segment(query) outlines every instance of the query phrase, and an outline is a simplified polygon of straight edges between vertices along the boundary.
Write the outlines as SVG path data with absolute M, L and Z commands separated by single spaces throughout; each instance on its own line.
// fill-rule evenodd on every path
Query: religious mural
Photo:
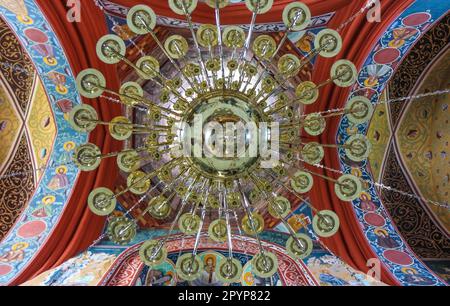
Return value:
M 23 284 L 23 286 L 96 286 L 98 283 L 111 266 L 116 257 L 115 255 L 104 253 L 96 253 L 86 252 L 67 261 L 60 266 L 43 273 L 31 280 Z
M 448 128 L 446 99 L 449 95 L 443 95 L 437 98 L 419 99 L 390 104 L 390 121 L 395 125 L 395 141 L 389 149 L 383 179 L 383 184 L 392 184 L 410 194 L 417 194 L 417 198 L 401 196 L 386 192 L 382 194 L 384 202 L 396 225 L 414 252 L 426 259 L 441 259 L 449 257 L 450 242 L 445 224 L 445 216 L 449 211 L 437 203 L 448 203 L 447 187 L 446 152 L 447 142 L 442 133 Z M 425 93 L 448 86 L 446 82 L 447 78 L 441 75 L 449 70 L 446 61 L 446 43 L 449 39 L 448 13 L 424 34 L 406 57 L 394 76 L 389 89 L 389 95 L 394 99 L 404 94 L 409 95 L 417 93 Z M 430 201 L 423 201 L 424 197 Z M 436 69 L 436 73 L 431 72 Z
M 0 256 L 5 257 L 0 268 L 0 285 L 8 284 L 26 267 L 45 242 L 47 237 L 57 223 L 76 181 L 79 170 L 69 161 L 70 155 L 77 144 L 86 142 L 87 136 L 76 133 L 69 125 L 66 115 L 74 105 L 80 103 L 80 98 L 76 90 L 75 80 L 58 39 L 37 5 L 33 0 L 0 0 L 0 12 L 5 23 L 12 29 L 24 50 L 13 54 L 17 57 L 30 59 L 22 68 L 17 69 L 1 66 L 3 71 L 18 73 L 19 79 L 31 80 L 22 76 L 28 73 L 32 61 L 41 81 L 33 81 L 19 82 L 21 86 L 12 97 L 17 97 L 17 102 L 30 136 L 22 136 L 22 143 L 30 147 L 21 151 L 23 155 L 29 154 L 24 163 L 24 157 L 14 158 L 16 165 L 9 178 L 0 182 L 4 184 L 30 184 L 24 188 L 35 192 L 29 199 L 15 197 L 14 202 L 0 195 L 1 202 L 28 204 L 22 209 L 11 208 L 16 214 L 16 220 L 3 237 L 0 246 Z M 31 91 L 27 82 L 32 82 L 36 89 L 33 93 L 35 104 L 26 103 L 26 92 Z M 34 173 L 36 168 L 42 168 L 30 182 L 17 177 L 17 173 Z M 62 156 L 66 162 L 66 168 L 60 168 L 56 173 L 56 168 L 60 167 Z M 0 121 L 0 133 L 9 123 Z M 25 115 L 30 112 L 36 113 L 37 117 Z M 7 36 L 5 25 L 2 34 Z M 18 78 L 13 73 L 12 81 Z M 21 196 L 26 194 L 17 190 Z M 11 59 L 17 61 L 16 57 Z
M 393 71 L 399 64 L 401 59 L 406 56 L 415 43 L 421 36 L 427 30 L 447 12 L 445 5 L 439 1 L 428 1 L 426 2 L 415 2 L 407 9 L 392 23 L 378 42 L 364 64 L 359 75 L 357 84 L 353 86 L 350 98 L 365 92 L 374 105 L 379 105 L 380 97 L 388 82 L 393 75 Z M 374 251 L 397 279 L 404 285 L 417 285 L 417 282 L 409 282 L 412 278 L 407 275 L 414 274 L 415 278 L 422 277 L 427 280 L 422 285 L 446 285 L 443 281 L 430 271 L 403 242 L 391 219 L 386 207 L 382 204 L 376 183 L 364 187 L 365 191 L 358 200 L 353 201 L 355 212 L 360 222 L 364 232 Z M 354 126 L 344 117 L 341 122 L 337 136 L 337 142 L 343 144 L 348 137 L 356 133 L 368 134 L 368 124 Z M 369 162 L 363 162 L 363 173 L 353 166 L 344 157 L 343 149 L 340 149 L 341 167 L 344 173 L 353 173 L 368 181 L 372 181 L 374 174 L 370 171 Z M 408 95 L 408 92 L 400 92 L 396 94 L 403 97 Z M 370 207 L 366 204 L 370 202 Z M 376 229 L 378 234 L 374 234 Z M 388 242 L 387 238 L 392 241 Z
M 322 250 L 315 250 L 312 256 L 305 261 L 308 267 L 318 281 L 321 286 L 386 286 L 385 284 L 373 278 L 373 277 L 357 271 L 346 264 L 337 257 Z
M 372 150 L 369 156 L 369 166 L 372 173 L 375 181 L 379 182 L 381 178 L 381 175 L 388 145 L 390 143 L 392 135 L 389 119 L 389 115 L 387 105 L 381 104 L 375 108 L 373 116 L 368 129 L 367 136 L 370 141 L 372 145 Z M 388 101 L 388 96 L 386 90 L 381 95 L 382 101 Z
M 450 127 L 449 119 L 450 115 L 449 105 L 450 96 L 446 94 L 435 98 L 432 104 L 428 99 L 424 98 L 409 104 L 405 110 L 397 131 L 398 146 L 404 163 L 423 197 L 438 202 L 445 202 L 449 200 L 450 184 L 450 174 L 447 170 L 450 163 L 449 155 Z M 442 88 L 447 88 L 450 84 L 446 76 L 450 73 L 450 52 L 446 51 L 436 62 L 418 90 L 420 92 L 429 92 L 438 90 Z M 448 232 L 450 228 L 450 216 L 445 208 L 434 205 L 428 205 Z

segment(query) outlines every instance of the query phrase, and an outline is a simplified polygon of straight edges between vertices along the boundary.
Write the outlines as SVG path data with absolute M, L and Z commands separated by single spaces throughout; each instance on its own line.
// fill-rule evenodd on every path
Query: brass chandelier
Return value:
M 312 51 L 302 59 L 291 53 L 279 56 L 289 33 L 304 30 L 310 24 L 311 12 L 303 2 L 293 2 L 285 7 L 282 18 L 287 29 L 279 42 L 269 35 L 255 35 L 254 30 L 257 15 L 269 12 L 274 0 L 246 0 L 245 4 L 252 13 L 252 19 L 247 33 L 239 26 L 221 26 L 220 11 L 229 4 L 227 0 L 207 0 L 207 4 L 215 10 L 216 25 L 194 25 L 191 16 L 197 5 L 198 0 L 169 0 L 169 6 L 177 14 L 185 17 L 192 35 L 191 42 L 181 35 L 172 35 L 163 42 L 159 40 L 155 32 L 157 17 L 150 7 L 143 5 L 132 6 L 127 15 L 127 25 L 135 33 L 154 41 L 177 73 L 175 77 L 167 77 L 160 71 L 160 64 L 155 57 L 146 54 L 134 63 L 126 57 L 126 45 L 118 35 L 106 35 L 97 42 L 97 54 L 102 61 L 109 64 L 126 63 L 137 73 L 139 80 L 122 84 L 118 92 L 108 89 L 105 77 L 96 69 L 86 69 L 77 76 L 77 86 L 80 94 L 87 98 L 109 97 L 129 108 L 143 110 L 147 120 L 143 123 L 121 116 L 108 122 L 100 120 L 94 108 L 85 104 L 74 107 L 68 119 L 77 132 L 88 133 L 98 125 L 107 125 L 112 138 L 123 141 L 137 134 L 145 139 L 144 146 L 127 148 L 122 151 L 103 154 L 96 145 L 89 143 L 78 146 L 72 159 L 82 172 L 95 170 L 103 159 L 116 157 L 121 172 L 128 173 L 126 188 L 117 194 L 105 187 L 92 190 L 87 203 L 95 215 L 108 216 L 116 209 L 117 198 L 128 192 L 141 196 L 140 202 L 146 201 L 148 205 L 141 215 L 150 214 L 154 219 L 165 220 L 174 215 L 167 236 L 143 243 L 139 253 L 143 262 L 152 268 L 160 264 L 167 258 L 166 241 L 177 228 L 183 234 L 196 237 L 193 251 L 179 257 L 176 264 L 178 278 L 189 281 L 197 279 L 202 272 L 203 262 L 197 254 L 201 235 L 204 230 L 212 241 L 228 245 L 229 252 L 227 258 L 219 263 L 216 271 L 218 279 L 227 283 L 237 282 L 242 274 L 242 263 L 233 257 L 232 242 L 236 228 L 255 238 L 259 246 L 259 252 L 252 259 L 252 273 L 263 278 L 270 277 L 276 273 L 278 266 L 277 256 L 263 246 L 260 235 L 266 227 L 263 216 L 266 212 L 284 224 L 291 234 L 286 244 L 286 251 L 293 258 L 301 260 L 312 254 L 313 241 L 307 234 L 297 233 L 285 219 L 291 212 L 291 202 L 284 195 L 290 194 L 300 200 L 313 188 L 314 179 L 324 179 L 334 182 L 337 197 L 344 201 L 353 201 L 361 194 L 363 180 L 352 175 L 343 175 L 336 179 L 309 170 L 305 165 L 321 165 L 326 147 L 343 148 L 348 158 L 359 163 L 368 157 L 371 145 L 364 135 L 353 135 L 343 145 L 308 142 L 301 132 L 315 137 L 325 132 L 327 119 L 334 116 L 347 116 L 350 122 L 355 125 L 367 122 L 372 116 L 373 106 L 367 98 L 360 96 L 353 98 L 343 110 L 304 114 L 303 107 L 318 101 L 320 88 L 330 83 L 347 88 L 356 82 L 357 72 L 355 65 L 347 60 L 337 60 L 332 67 L 329 79 L 319 84 L 307 80 L 295 85 L 295 76 L 316 56 L 331 58 L 337 55 L 342 47 L 342 39 L 337 31 L 326 28 L 317 34 Z M 176 154 L 191 144 L 185 126 L 191 126 L 196 115 L 202 115 L 204 125 L 213 121 L 221 123 L 252 122 L 259 128 L 266 122 L 269 126 L 262 137 L 264 141 L 275 141 L 274 135 L 279 135 L 279 149 L 270 153 L 280 161 L 270 168 L 260 166 L 267 161 L 267 156 L 205 157 L 203 153 L 195 157 Z M 129 243 L 137 233 L 136 220 L 110 215 L 107 232 L 112 241 L 119 244 Z M 334 212 L 327 210 L 320 211 L 305 201 L 314 212 L 313 229 L 317 237 L 331 237 L 339 230 L 339 218 Z M 138 81 L 151 81 L 159 88 L 159 99 L 150 100 Z M 142 167 L 149 162 L 152 167 L 151 171 Z

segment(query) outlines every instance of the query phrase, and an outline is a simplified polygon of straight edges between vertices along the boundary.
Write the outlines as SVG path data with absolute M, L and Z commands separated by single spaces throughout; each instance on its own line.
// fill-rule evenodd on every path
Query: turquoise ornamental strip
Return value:
M 51 235 L 53 230 L 58 223 L 71 194 L 79 173 L 78 169 L 72 164 L 67 164 L 67 170 L 65 174 L 68 183 L 56 188 L 48 183 L 56 176 L 55 170 L 58 165 L 70 162 L 72 152 L 75 146 L 89 141 L 87 135 L 79 134 L 72 130 L 66 118 L 72 106 L 82 103 L 77 91 L 75 79 L 61 45 L 51 27 L 38 6 L 33 0 L 25 0 L 28 16 L 18 16 L 0 3 L 0 14 L 15 32 L 34 64 L 42 82 L 51 105 L 57 128 L 57 134 L 48 166 L 36 191 L 23 213 L 0 245 L 0 285 L 7 285 L 17 277 L 33 260 Z M 44 55 L 41 46 L 50 53 Z

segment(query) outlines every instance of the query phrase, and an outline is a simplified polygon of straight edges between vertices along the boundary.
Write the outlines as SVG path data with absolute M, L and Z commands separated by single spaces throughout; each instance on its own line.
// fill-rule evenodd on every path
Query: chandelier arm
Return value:
M 330 224 L 330 221 L 321 214 L 321 212 L 310 203 L 304 199 L 300 196 L 293 189 L 289 188 L 286 184 L 282 182 L 275 176 L 269 171 L 266 169 L 262 169 L 266 172 L 282 187 L 284 188 L 296 197 L 301 200 L 303 204 L 307 205 L 321 220 L 327 224 Z M 302 171 L 309 172 L 305 169 L 302 169 Z
M 192 38 L 198 54 L 198 62 L 201 67 L 203 73 L 203 77 L 208 87 L 208 88 L 212 89 L 209 79 L 208 72 L 207 72 L 205 63 L 203 59 L 202 53 L 197 38 L 195 34 L 194 28 L 191 15 L 188 11 L 184 2 L 185 1 L 181 1 L 181 3 L 186 19 L 188 23 L 189 29 L 191 33 Z
M 284 34 L 275 51 L 268 61 L 269 62 L 270 62 L 275 59 L 276 56 L 280 51 L 282 47 L 285 43 L 288 37 L 288 36 L 292 31 L 292 25 L 294 25 L 297 21 L 300 16 L 301 16 L 301 12 L 300 11 L 300 15 L 297 13 L 291 26 L 284 31 L 283 34 Z M 260 74 L 258 79 L 252 89 L 254 91 L 256 90 L 264 76 L 267 71 L 265 69 L 264 73 L 262 73 Z
M 298 20 L 304 13 L 303 11 L 297 11 L 292 22 L 289 26 L 284 32 L 284 35 L 282 39 L 278 45 L 276 50 L 272 56 L 271 55 L 270 61 L 272 61 L 276 56 L 278 54 L 282 47 L 285 43 L 287 39 L 289 34 L 293 32 L 293 28 L 297 22 Z
M 208 181 L 209 180 L 205 180 L 203 186 L 200 188 L 198 189 L 202 190 L 201 193 L 201 199 L 194 204 L 196 205 L 192 205 L 191 211 L 191 215 L 195 215 L 201 203 L 206 201 L 208 194 L 209 196 L 211 186 L 210 185 Z M 208 186 L 209 187 L 205 188 L 207 184 Z
M 233 216 L 232 214 L 235 223 L 236 225 L 237 230 L 239 237 L 243 237 L 243 233 L 240 226 L 239 221 L 236 210 L 232 210 Z M 244 248 L 244 255 L 247 256 L 247 248 Z
M 144 201 L 146 197 L 148 197 L 161 183 L 162 185 L 162 181 L 160 181 L 153 187 L 144 194 L 132 207 L 128 210 L 126 215 L 130 213 L 133 210 L 140 204 Z M 135 224 L 137 225 L 139 219 L 143 217 L 149 210 L 150 209 L 148 205 L 147 208 L 142 212 L 137 217 L 133 219 L 133 223 L 131 223 L 124 228 L 119 232 L 119 235 L 123 234 L 125 232 Z
M 188 168 L 185 169 L 177 175 L 177 176 L 169 185 L 165 186 L 161 194 L 163 194 L 168 191 L 172 189 L 173 187 L 179 183 L 179 181 L 186 172 L 188 172 Z M 146 209 L 142 212 L 138 218 L 135 219 L 140 219 L 140 217 L 142 217 L 150 211 L 151 207 L 149 204 Z M 176 194 L 174 191 L 167 199 L 166 201 L 163 201 L 163 203 L 172 200 L 173 198 Z M 161 181 L 151 189 L 148 193 L 149 195 L 153 190 L 157 189 L 155 188 L 164 182 Z M 160 207 L 161 209 L 161 204 Z
M 234 70 L 229 69 L 229 74 L 227 78 L 227 86 L 225 87 L 231 88 L 232 83 L 234 78 Z M 237 51 L 237 47 L 234 47 L 232 52 L 231 57 L 229 61 L 230 62 L 235 60 L 235 58 Z
M 145 146 L 134 149 L 128 149 L 120 151 L 112 152 L 104 154 L 100 154 L 92 156 L 87 157 L 87 156 L 81 160 L 85 162 L 90 161 L 92 161 L 96 159 L 101 159 L 101 160 L 109 158 L 116 157 L 120 154 L 123 153 L 136 152 L 140 152 L 145 151 L 147 147 Z
M 222 35 L 221 20 L 220 16 L 220 12 L 219 1 L 217 0 L 215 2 L 216 7 L 215 10 L 216 27 L 217 25 L 218 37 L 219 49 L 221 65 L 222 79 L 223 79 L 222 90 L 225 90 L 225 78 L 224 57 L 223 44 Z
M 216 69 L 212 69 L 211 72 L 213 80 L 213 86 L 212 84 L 213 89 L 216 89 L 217 81 L 217 73 Z M 214 61 L 214 53 L 212 45 L 210 44 L 208 47 L 209 56 L 211 61 Z
M 200 92 L 196 86 L 180 67 L 175 61 L 168 53 L 166 49 L 164 47 L 159 39 L 151 28 L 146 25 L 149 32 L 153 39 L 157 44 L 161 50 L 166 56 L 178 72 L 182 75 L 185 80 L 197 94 L 200 94 Z
M 288 81 L 289 80 L 285 79 L 284 78 L 281 74 L 278 73 L 274 74 L 274 81 L 280 85 L 280 87 L 275 86 L 275 87 L 271 92 L 267 93 L 265 97 L 263 97 L 263 99 L 259 101 L 255 101 L 260 105 L 261 105 L 267 101 L 270 97 L 283 91 L 293 89 L 292 87 L 286 84 Z M 279 77 L 283 79 L 283 81 L 279 81 Z M 287 86 L 287 88 L 283 89 L 283 86 Z
M 347 69 L 339 74 L 314 87 L 314 88 L 309 89 L 302 93 L 302 97 L 305 96 L 310 93 L 315 91 L 341 77 L 347 73 L 348 73 Z M 286 84 L 287 80 L 285 79 L 283 74 L 278 73 L 274 75 L 274 79 L 279 85 Z M 314 56 L 318 54 L 330 44 L 331 40 L 332 39 L 328 39 L 326 44 L 325 44 L 318 49 L 315 49 L 311 52 L 315 53 L 312 55 Z M 267 95 L 264 99 L 258 102 L 258 103 L 262 103 L 267 101 L 278 89 L 279 88 L 274 88 L 274 90 L 268 94 Z M 305 63 L 301 62 L 301 64 L 297 70 L 300 71 L 309 61 L 308 57 Z M 296 99 L 292 101 L 298 102 L 301 100 L 299 99 Z M 289 85 L 288 89 L 293 89 Z M 281 79 L 281 82 L 278 80 Z
M 126 107 L 130 107 L 137 110 L 144 112 L 149 112 L 148 105 L 141 102 L 134 98 L 130 98 L 134 101 L 138 103 L 136 105 L 132 105 L 128 104 L 123 101 L 119 99 L 113 98 L 113 97 L 102 94 L 100 97 L 105 99 L 106 100 L 120 104 Z M 104 91 L 110 94 L 112 94 L 113 91 L 107 90 L 109 89 L 104 89 Z M 115 96 L 119 96 L 117 95 L 114 93 Z M 102 87 L 98 87 L 96 88 L 100 88 Z
M 165 83 L 168 79 L 164 76 L 158 71 L 154 69 L 155 68 L 150 65 L 146 65 L 145 64 L 146 68 L 150 69 L 155 76 L 159 77 L 162 81 L 159 80 L 150 75 L 146 72 L 140 67 L 137 66 L 127 58 L 112 48 L 108 47 L 107 47 L 116 57 L 120 59 L 127 65 L 132 68 L 137 72 L 148 76 L 158 85 L 163 88 L 171 92 L 179 98 L 187 103 L 188 101 L 175 90 L 170 87 Z M 100 85 L 96 84 L 90 84 L 102 89 L 103 89 Z
M 228 251 L 228 258 L 231 259 L 233 258 L 233 252 L 232 237 L 230 220 L 230 216 L 228 208 L 227 195 L 227 191 L 225 187 L 223 190 L 222 202 L 223 200 L 223 205 L 225 209 L 225 216 L 227 227 L 227 231 Z
M 266 269 L 268 268 L 267 265 L 267 259 L 265 251 L 263 247 L 262 242 L 260 238 L 258 233 L 257 233 L 255 225 L 250 208 L 250 205 L 246 196 L 242 189 L 241 184 L 239 180 L 237 180 L 238 188 L 241 195 L 241 204 L 244 209 L 245 212 L 249 221 L 253 232 L 256 238 L 261 253 L 263 257 L 263 262 Z
M 399 102 L 404 102 L 410 100 L 410 102 L 414 102 L 420 99 L 433 96 L 449 94 L 450 93 L 450 89 L 442 89 L 444 90 L 440 90 L 433 92 L 425 93 L 421 94 L 402 97 L 385 100 L 381 100 L 373 104 L 374 107 L 385 104 L 389 104 Z M 315 113 L 316 114 L 324 115 L 336 113 L 340 112 L 349 113 L 354 113 L 350 111 L 348 111 L 345 107 L 343 108 L 337 108 L 319 112 Z M 363 109 L 356 108 L 355 113 Z M 301 115 L 301 117 L 305 117 L 311 114 L 307 114 L 305 115 Z
M 450 211 L 450 204 L 446 203 L 443 203 L 427 199 L 416 195 L 411 193 L 411 194 L 398 189 L 392 188 L 394 187 L 387 186 L 381 183 L 376 182 L 372 180 L 366 180 L 362 178 L 358 177 L 358 178 L 362 183 L 366 183 L 387 191 L 396 193 L 425 202 L 434 205 L 438 207 L 441 207 Z M 314 167 L 327 170 L 338 174 L 345 175 L 346 173 L 341 170 L 338 170 L 327 167 L 321 164 L 313 164 Z
M 133 206 L 128 212 L 129 213 L 136 207 L 143 202 L 148 195 L 162 183 L 162 182 L 157 183 L 152 189 L 148 190 Z M 142 212 L 139 217 L 134 219 L 132 223 L 128 224 L 127 226 L 120 230 L 119 235 L 120 236 L 133 226 L 133 224 L 137 224 L 139 218 L 144 216 L 148 211 L 148 206 L 147 209 Z M 129 191 L 132 187 L 149 178 L 144 176 L 139 180 L 133 184 L 129 187 L 122 192 L 124 193 L 119 193 L 113 196 L 117 199 L 120 196 L 124 194 Z M 104 202 L 106 202 L 106 200 L 112 200 L 110 199 L 105 199 Z M 102 201 L 99 202 L 102 203 Z
M 303 248 L 305 247 L 302 241 L 299 240 L 296 234 L 296 233 L 288 222 L 282 217 L 279 218 L 279 219 L 284 225 L 287 228 L 297 245 Z M 268 195 L 264 190 L 263 193 L 267 201 L 270 202 L 274 200 L 276 196 L 277 195 L 270 194 L 272 195 Z M 291 193 L 294 191 L 290 191 Z M 302 202 L 305 203 L 305 201 Z
M 95 120 L 83 117 L 79 117 L 78 120 L 81 123 L 94 123 L 98 125 L 113 126 L 123 126 L 135 128 L 140 128 L 144 129 L 153 127 L 151 125 L 147 125 L 137 124 L 125 122 L 112 122 L 97 120 Z
M 314 48 L 305 55 L 301 61 L 300 70 L 306 66 L 314 57 L 318 55 L 327 48 L 330 44 L 334 42 L 334 38 L 329 38 L 329 39 L 325 41 L 325 43 L 318 48 Z
M 192 271 L 192 266 L 194 262 L 196 256 L 198 252 L 198 248 L 200 243 L 201 234 L 203 229 L 204 222 L 206 214 L 206 210 L 204 209 L 202 209 L 201 216 L 201 220 L 199 226 L 199 228 L 196 235 L 194 246 L 192 253 L 192 254 L 191 260 L 189 268 L 191 273 Z
M 253 34 L 254 29 L 256 21 L 257 13 L 259 10 L 259 6 L 260 4 L 258 0 L 257 4 L 257 8 L 255 12 L 253 12 L 250 26 L 248 34 L 244 45 L 244 49 L 242 51 L 239 59 L 239 63 L 241 64 L 243 59 L 245 59 L 247 56 Z
M 188 188 L 188 191 L 182 200 L 181 207 L 179 207 L 178 212 L 176 216 L 171 224 L 171 226 L 169 229 L 168 233 L 164 238 L 159 241 L 158 245 L 155 249 L 150 258 L 152 259 L 158 254 L 169 238 L 173 231 L 175 227 L 175 225 L 178 221 L 184 208 L 187 203 L 189 197 L 190 197 L 193 188 L 199 178 L 198 174 L 194 179 L 193 181 Z
M 246 63 L 248 62 L 246 58 L 247 58 L 248 53 L 254 29 L 256 23 L 256 19 L 260 8 L 260 0 L 257 0 L 256 7 L 255 11 L 252 12 L 252 16 L 250 26 L 243 50 L 241 50 L 241 54 L 238 61 L 238 69 L 240 74 L 239 83 L 239 84 L 243 84 L 242 83 L 244 72 L 243 72 L 245 64 Z
M 263 60 L 257 59 L 259 58 L 255 55 L 254 57 L 256 62 L 260 65 L 259 66 L 263 68 L 263 72 L 260 76 L 261 80 L 259 81 L 260 83 L 263 77 L 263 76 L 272 75 L 273 73 L 273 78 L 276 83 L 282 88 L 285 88 L 285 90 L 293 89 L 292 87 L 286 84 L 287 80 L 283 79 L 283 77 L 276 74 L 271 71 L 268 67 L 269 62 L 267 62 Z M 256 102 L 264 95 L 264 91 L 260 91 L 260 93 L 252 99 L 252 102 Z M 267 100 L 271 96 L 275 93 L 281 89 L 278 88 L 274 88 L 273 92 L 268 93 L 268 97 L 259 103 L 261 103 Z M 256 87 L 257 83 L 254 87 L 256 91 Z M 281 78 L 281 80 L 278 79 Z
M 264 194 L 264 189 L 257 185 L 261 185 L 262 180 L 257 176 L 252 175 L 251 178 L 253 184 L 258 192 L 258 194 Z M 265 206 L 263 205 L 266 204 L 261 202 L 261 198 L 259 198 L 253 205 L 253 212 L 259 213 L 263 210 Z
M 182 116 L 177 112 L 176 112 L 169 108 L 161 106 L 150 100 L 145 98 L 141 98 L 130 96 L 126 94 L 122 94 L 112 91 L 107 90 L 108 93 L 114 94 L 119 97 L 128 99 L 132 99 L 137 102 L 139 102 L 146 106 L 151 108 L 155 108 L 161 111 L 177 117 L 179 118 Z M 167 115 L 161 115 L 167 117 Z
M 278 185 L 282 187 L 298 198 L 300 200 L 306 204 L 308 206 L 315 212 L 319 212 L 318 211 L 314 206 L 310 204 L 302 197 L 292 189 L 287 186 L 286 184 L 281 181 L 272 173 L 267 169 L 260 169 L 262 170 L 267 174 L 274 180 L 276 181 Z M 288 176 L 289 179 L 292 179 L 292 176 Z
M 291 100 L 286 103 L 282 106 L 280 106 L 280 110 L 281 109 L 288 106 L 292 106 L 296 104 L 297 103 L 301 103 L 301 99 L 309 94 L 321 89 L 323 87 L 331 83 L 335 80 L 338 79 L 347 73 L 348 73 L 348 70 L 344 70 L 344 71 L 332 77 L 318 85 L 315 86 L 302 92 L 301 96 L 300 96 L 296 99 Z M 260 104 L 266 101 L 273 93 L 273 92 L 261 101 L 257 102 Z M 269 114 L 271 114 L 279 110 L 277 107 L 276 111 L 270 111 Z M 271 106 L 269 105 L 265 107 L 265 109 Z

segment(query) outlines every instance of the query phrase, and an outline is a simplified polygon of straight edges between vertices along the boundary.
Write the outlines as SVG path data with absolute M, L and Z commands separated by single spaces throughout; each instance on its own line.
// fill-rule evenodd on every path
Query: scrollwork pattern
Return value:
M 0 62 L 4 64 L 0 66 L 0 71 L 8 83 L 13 93 L 16 98 L 21 110 L 24 114 L 26 113 L 32 91 L 33 83 L 34 68 L 31 61 L 26 53 L 21 46 L 15 35 L 4 21 L 0 18 Z
M 423 72 L 436 56 L 447 46 L 450 41 L 450 14 L 448 14 L 422 37 L 403 61 L 390 83 L 389 92 L 389 97 L 393 99 L 408 96 L 419 80 Z M 408 102 L 404 103 L 394 103 L 390 104 L 391 114 L 393 125 L 397 125 L 402 111 Z
M 33 169 L 30 151 L 25 133 L 23 134 L 17 148 L 14 156 L 7 170 L 3 175 L 7 177 L 0 179 L 0 241 L 2 240 L 18 218 L 31 197 L 34 190 L 34 182 Z M 7 176 L 16 173 L 27 173 L 20 176 L 11 176 L 8 178 Z
M 388 210 L 398 229 L 407 241 L 409 245 L 417 254 L 423 258 L 448 258 L 450 255 L 450 240 L 436 226 L 433 221 L 418 200 L 394 192 L 382 191 L 381 195 L 384 205 Z M 406 192 L 410 194 L 414 193 L 409 185 L 398 160 L 393 147 L 391 147 L 387 157 L 386 166 L 387 171 L 384 173 L 383 180 L 384 184 Z

